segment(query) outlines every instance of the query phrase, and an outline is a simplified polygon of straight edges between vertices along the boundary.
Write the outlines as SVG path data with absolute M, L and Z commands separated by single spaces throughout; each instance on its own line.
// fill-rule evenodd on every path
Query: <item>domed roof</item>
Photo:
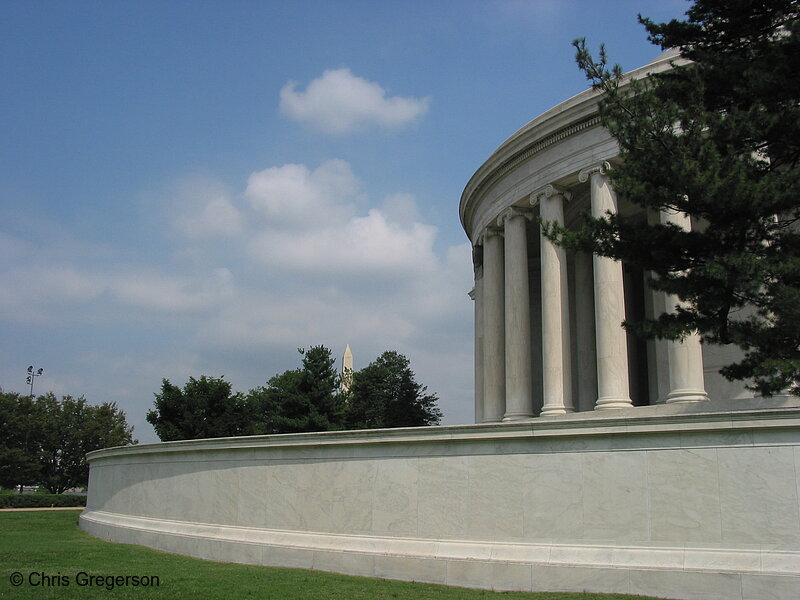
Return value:
M 560 103 L 532 120 L 506 139 L 478 169 L 469 180 L 462 194 L 459 204 L 459 213 L 462 224 L 470 239 L 474 239 L 477 231 L 485 225 L 490 211 L 486 211 L 475 221 L 476 211 L 490 189 L 534 155 L 543 155 L 564 144 L 567 139 L 582 132 L 596 130 L 600 125 L 597 107 L 601 92 L 591 87 Z M 671 48 L 662 52 L 646 64 L 624 74 L 626 80 L 645 77 L 649 74 L 665 71 L 689 61 L 681 56 L 679 48 Z M 608 140 L 595 136 L 590 143 L 600 146 L 607 143 L 606 153 L 615 143 L 611 143 L 609 133 L 605 136 Z M 569 160 L 561 160 L 558 168 L 569 168 Z M 581 149 L 572 149 L 576 152 L 585 151 L 591 146 L 586 145 Z M 551 171 L 558 169 L 551 165 Z M 519 194 L 519 184 L 515 189 Z M 490 202 L 503 202 L 490 199 Z M 547 177 L 554 178 L 552 173 Z

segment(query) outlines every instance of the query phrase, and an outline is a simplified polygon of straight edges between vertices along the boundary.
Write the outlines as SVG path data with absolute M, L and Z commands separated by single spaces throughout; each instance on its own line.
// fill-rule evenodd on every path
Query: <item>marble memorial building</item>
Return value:
M 703 401 L 711 397 L 725 398 L 753 396 L 742 385 L 729 383 L 718 374 L 719 368 L 735 359 L 735 350 L 702 347 L 696 335 L 679 342 L 641 341 L 625 332 L 620 323 L 626 318 L 657 315 L 674 308 L 678 300 L 653 291 L 644 283 L 647 274 L 607 258 L 565 251 L 541 234 L 537 218 L 574 229 L 587 213 L 599 218 L 609 211 L 640 219 L 659 219 L 691 229 L 692 223 L 684 214 L 648 214 L 616 195 L 609 178 L 617 153 L 616 143 L 599 123 L 595 95 L 585 92 L 543 114 L 506 140 L 470 180 L 461 198 L 460 217 L 474 249 L 475 287 L 470 293 L 475 305 L 475 422 L 513 421 L 580 411 L 614 409 L 653 404 Z M 668 68 L 676 53 L 667 51 L 650 64 L 632 73 L 633 77 Z
M 461 199 L 460 218 L 475 250 L 475 424 L 190 440 L 105 449 L 89 453 L 89 493 L 79 526 L 95 536 L 213 560 L 313 569 L 367 576 L 501 590 L 614 592 L 687 600 L 797 600 L 800 592 L 800 398 L 757 398 L 720 377 L 717 370 L 735 358 L 690 338 L 681 343 L 642 342 L 627 336 L 619 324 L 625 316 L 658 314 L 675 306 L 675 299 L 652 293 L 645 284 L 646 274 L 603 258 L 565 252 L 540 236 L 535 217 L 574 227 L 586 212 L 618 211 L 633 218 L 670 220 L 686 227 L 698 226 L 679 215 L 642 214 L 615 193 L 607 177 L 616 160 L 617 146 L 597 120 L 598 93 L 588 90 L 541 115 L 504 142 L 469 181 Z M 669 56 L 661 56 L 631 76 L 669 67 Z M 352 370 L 352 353 L 346 352 L 342 362 Z

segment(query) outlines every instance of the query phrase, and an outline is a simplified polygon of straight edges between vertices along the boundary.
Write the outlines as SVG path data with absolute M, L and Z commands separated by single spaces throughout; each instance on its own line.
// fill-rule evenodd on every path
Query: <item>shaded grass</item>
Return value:
M 235 599 L 273 599 L 374 600 L 378 599 L 425 600 L 628 600 L 644 598 L 639 596 L 590 594 L 497 592 L 357 577 L 298 569 L 263 567 L 206 561 L 161 552 L 137 546 L 113 543 L 92 537 L 77 528 L 79 511 L 0 512 L 0 598 L 27 599 L 154 598 L 198 600 Z M 121 586 L 110 591 L 101 586 L 83 587 L 77 585 L 76 575 L 80 572 L 104 576 L 145 575 L 158 576 L 161 585 L 149 587 Z M 38 573 L 49 575 L 55 584 L 34 586 L 28 582 L 32 572 L 35 582 L 42 580 Z M 22 573 L 24 583 L 14 588 L 9 580 L 14 572 Z M 69 585 L 58 585 L 60 575 L 69 579 Z

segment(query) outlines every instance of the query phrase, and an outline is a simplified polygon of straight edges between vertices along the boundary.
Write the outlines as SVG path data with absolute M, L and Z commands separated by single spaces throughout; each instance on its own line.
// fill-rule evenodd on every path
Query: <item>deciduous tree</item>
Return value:
M 86 458 L 87 453 L 98 449 L 135 443 L 132 437 L 132 428 L 127 424 L 124 412 L 117 408 L 116 403 L 105 403 L 99 406 L 91 405 L 82 397 L 63 396 L 60 401 L 51 393 L 37 398 L 38 413 L 43 419 L 40 444 L 40 461 L 41 465 L 40 484 L 52 493 L 62 493 L 70 488 L 86 486 L 88 482 L 89 468 Z
M 105 403 L 98 406 L 90 404 L 82 397 L 63 396 L 60 400 L 50 393 L 34 398 L 13 393 L 0 393 L 0 486 L 14 486 L 39 484 L 53 493 L 61 493 L 70 488 L 85 486 L 88 482 L 88 465 L 85 458 L 87 453 L 97 449 L 134 443 L 131 427 L 127 424 L 124 413 L 113 403 Z
M 39 440 L 41 436 L 41 420 L 38 416 L 33 397 L 0 391 L 0 487 L 14 487 L 38 484 L 41 467 L 39 460 Z

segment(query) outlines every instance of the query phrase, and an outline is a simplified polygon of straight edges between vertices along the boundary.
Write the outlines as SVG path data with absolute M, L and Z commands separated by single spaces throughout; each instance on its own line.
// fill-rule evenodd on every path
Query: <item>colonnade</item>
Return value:
M 542 355 L 541 382 L 533 381 L 530 293 L 527 223 L 533 216 L 533 207 L 538 205 L 542 221 L 564 225 L 564 206 L 572 198 L 569 190 L 553 185 L 547 185 L 526 199 L 525 204 L 508 207 L 484 231 L 476 243 L 482 247 L 482 277 L 477 277 L 471 297 L 475 300 L 476 422 L 516 421 L 541 416 L 553 416 L 574 412 L 576 403 L 573 394 L 573 364 L 586 365 L 579 355 L 573 363 L 567 257 L 565 250 L 539 232 L 541 271 L 541 337 Z M 575 274 L 576 281 L 592 281 L 594 302 L 594 333 L 597 394 L 593 404 L 596 410 L 632 407 L 628 377 L 628 351 L 626 333 L 620 325 L 625 318 L 625 301 L 622 263 L 594 254 L 590 273 Z M 666 343 L 667 353 L 659 367 L 669 369 L 669 391 L 664 402 L 705 401 L 702 355 L 698 335 L 691 335 L 681 341 Z M 607 175 L 608 163 L 602 163 L 582 170 L 578 175 L 579 182 L 589 183 L 592 215 L 597 218 L 618 210 L 618 201 Z M 692 225 L 686 215 L 664 213 L 661 220 L 687 228 Z M 541 385 L 542 407 L 540 415 L 534 415 L 533 385 Z M 662 295 L 664 310 L 674 310 L 678 299 Z M 581 317 L 576 310 L 578 322 L 584 327 L 591 318 Z M 583 332 L 578 332 L 581 340 L 591 339 Z

